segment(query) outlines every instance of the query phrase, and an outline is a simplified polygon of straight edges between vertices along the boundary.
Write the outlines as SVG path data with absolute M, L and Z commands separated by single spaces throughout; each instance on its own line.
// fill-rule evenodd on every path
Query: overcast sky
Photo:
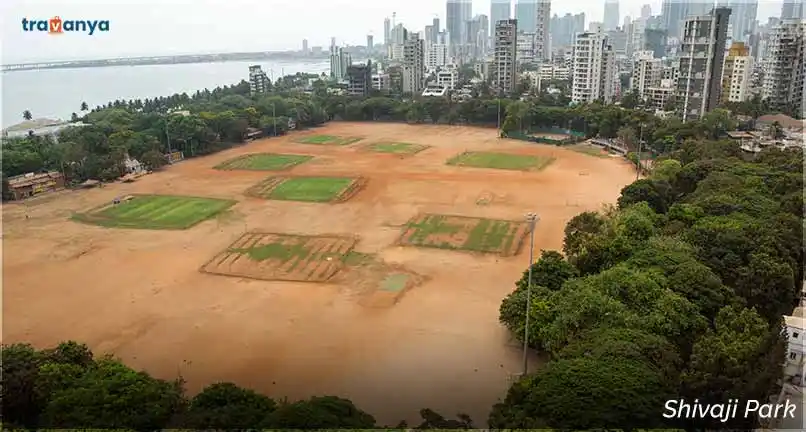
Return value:
M 444 0 L 90 0 L 0 0 L 0 13 L 2 37 L 2 63 L 13 63 L 44 60 L 104 58 L 125 56 L 300 49 L 302 39 L 308 39 L 310 46 L 329 46 L 331 36 L 337 37 L 337 43 L 365 45 L 367 34 L 373 34 L 377 43 L 383 40 L 383 19 L 396 11 L 398 22 L 415 31 L 421 30 L 437 15 L 444 29 L 446 5 Z M 23 32 L 21 23 L 23 18 L 45 20 L 57 15 L 64 20 L 110 20 L 110 31 L 92 35 L 69 33 L 57 36 L 36 32 Z M 552 4 L 552 14 L 585 12 L 587 22 L 602 20 L 604 0 L 554 0 Z M 650 4 L 655 15 L 660 13 L 661 0 L 620 0 L 620 15 L 638 16 L 642 4 Z M 759 20 L 780 13 L 781 1 L 762 1 L 759 7 Z M 473 0 L 473 14 L 489 14 L 490 0 Z

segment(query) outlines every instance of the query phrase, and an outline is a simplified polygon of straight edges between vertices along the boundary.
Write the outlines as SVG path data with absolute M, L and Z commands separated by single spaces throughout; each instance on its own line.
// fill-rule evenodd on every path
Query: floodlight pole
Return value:
M 535 213 L 530 212 L 526 216 L 527 221 L 529 222 L 530 234 L 529 263 L 528 272 L 527 295 L 525 325 L 524 330 L 523 353 L 523 376 L 526 376 L 528 372 L 528 350 L 530 313 L 531 303 L 531 296 L 533 267 L 534 233 L 535 227 L 538 217 Z

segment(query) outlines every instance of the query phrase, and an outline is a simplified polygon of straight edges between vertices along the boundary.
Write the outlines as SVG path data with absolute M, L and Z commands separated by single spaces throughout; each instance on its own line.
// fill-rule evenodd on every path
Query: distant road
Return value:
M 24 71 L 29 70 L 79 68 L 90 68 L 99 67 L 153 65 L 201 63 L 259 60 L 290 60 L 294 61 L 321 60 L 328 58 L 326 54 L 315 56 L 292 52 L 251 52 L 247 53 L 233 53 L 198 55 L 162 56 L 146 57 L 121 58 L 113 59 L 67 61 L 18 64 L 2 64 L 2 72 Z

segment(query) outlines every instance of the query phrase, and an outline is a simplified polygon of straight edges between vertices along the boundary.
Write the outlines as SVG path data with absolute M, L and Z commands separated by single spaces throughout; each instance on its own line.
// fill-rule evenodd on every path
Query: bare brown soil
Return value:
M 389 124 L 333 123 L 311 133 L 432 145 L 428 151 L 403 159 L 362 151 L 354 147 L 293 144 L 294 135 L 257 141 L 207 157 L 187 160 L 131 183 L 42 196 L 26 203 L 4 205 L 3 343 L 26 341 L 44 348 L 65 339 L 83 340 L 97 353 L 113 353 L 128 364 L 169 380 L 181 373 L 191 393 L 217 381 L 230 381 L 276 397 L 302 398 L 319 393 L 346 396 L 387 424 L 418 421 L 418 409 L 428 407 L 447 414 L 466 412 L 483 425 L 491 406 L 506 393 L 509 377 L 521 370 L 521 351 L 498 322 L 498 306 L 528 264 L 525 253 L 508 258 L 443 250 L 395 246 L 402 225 L 417 214 L 431 213 L 518 220 L 527 212 L 537 212 L 541 218 L 536 228 L 535 249 L 560 249 L 565 224 L 573 215 L 615 202 L 621 188 L 636 178 L 628 162 L 609 158 L 599 158 L 556 147 L 498 138 L 495 130 L 469 127 Z M 197 269 L 250 230 L 305 235 L 336 234 L 360 238 L 354 249 L 422 276 L 422 283 L 406 292 L 391 308 L 364 307 L 362 292 L 372 292 L 374 285 L 362 285 L 360 273 L 344 270 L 326 284 L 268 281 L 209 275 Z M 292 175 L 361 176 L 369 179 L 366 187 L 345 204 L 331 205 L 243 198 L 242 192 L 265 177 L 265 172 L 216 170 L 211 167 L 237 156 L 258 151 L 316 155 L 316 160 L 291 168 Z M 69 221 L 71 213 L 104 204 L 115 197 L 138 193 L 206 196 L 241 201 L 227 212 L 184 231 L 110 229 Z M 469 150 L 518 152 L 556 158 L 555 162 L 540 172 L 472 169 L 445 165 L 446 159 Z M 476 202 L 483 193 L 495 197 L 482 206 Z
M 207 273 L 271 281 L 325 282 L 335 275 L 343 266 L 343 259 L 354 247 L 356 239 L 348 237 L 330 236 L 315 236 L 307 237 L 300 243 L 301 237 L 269 233 L 253 233 L 245 234 L 202 266 L 200 270 Z M 310 254 L 303 258 L 279 259 L 271 258 L 259 261 L 251 258 L 245 250 L 269 244 L 280 244 L 287 245 L 299 244 L 309 250 Z M 329 253 L 329 259 L 317 259 L 322 253 Z

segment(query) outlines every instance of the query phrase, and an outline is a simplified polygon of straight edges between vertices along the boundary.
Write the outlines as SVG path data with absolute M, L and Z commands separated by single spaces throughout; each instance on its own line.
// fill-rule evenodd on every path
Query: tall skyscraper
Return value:
M 641 18 L 645 19 L 649 19 L 652 15 L 652 10 L 651 5 L 647 4 L 646 4 L 642 6 L 641 11 Z
M 391 21 L 388 17 L 384 19 L 384 44 L 385 46 L 389 46 L 391 42 Z
M 550 11 L 551 5 L 550 0 L 517 0 L 515 7 L 515 15 L 518 31 L 535 34 L 535 57 L 539 59 L 550 59 L 550 30 L 551 18 Z
M 619 0 L 605 0 L 604 9 L 604 18 L 603 22 L 605 31 L 612 31 L 617 29 L 619 25 L 620 18 L 619 11 Z
M 732 30 L 730 36 L 733 41 L 740 41 L 747 42 L 752 34 L 756 23 L 758 6 L 758 0 L 721 0 L 717 3 L 719 7 L 727 7 L 731 9 L 730 22 Z
M 781 19 L 802 19 L 806 18 L 806 12 L 804 9 L 804 0 L 784 0 L 783 3 L 781 13 Z
M 498 21 L 495 26 L 495 38 L 494 61 L 493 79 L 494 87 L 499 93 L 511 93 L 515 90 L 517 74 L 517 32 L 518 34 L 517 20 L 510 19 L 505 21 Z
M 433 18 L 432 23 L 431 33 L 429 37 L 432 41 L 433 40 L 435 44 L 437 42 L 440 31 L 440 22 L 439 18 Z
M 615 92 L 615 56 L 609 43 L 606 33 L 601 32 L 593 33 L 588 32 L 578 34 L 575 40 L 572 68 L 572 103 L 589 103 L 600 99 L 606 103 L 612 103 Z
M 669 37 L 680 38 L 682 27 L 685 19 L 690 16 L 709 14 L 714 6 L 714 2 L 705 0 L 663 0 L 661 16 L 662 28 L 666 30 Z
M 472 16 L 472 0 L 448 0 L 446 14 L 446 29 L 449 34 L 449 42 L 455 54 L 456 52 L 464 53 L 464 44 L 467 39 L 466 28 L 466 22 L 470 20 Z
M 679 56 L 679 73 L 676 92 L 678 102 L 681 104 L 683 120 L 702 118 L 706 113 L 716 108 L 720 100 L 722 72 L 724 63 L 726 40 L 731 11 L 729 8 L 715 8 L 710 14 L 704 15 L 690 16 L 685 20 L 682 33 Z
M 585 31 L 585 12 L 579 14 L 573 15 L 567 12 L 564 16 L 560 17 L 555 14 L 551 19 L 550 30 L 552 45 L 552 49 L 572 45 L 575 37 L 577 33 L 581 33 Z
M 307 39 L 303 39 L 302 44 L 302 50 L 303 54 L 308 54 L 309 50 L 308 44 L 308 40 Z
M 491 32 L 493 37 L 495 33 L 495 26 L 498 21 L 509 20 L 512 16 L 511 4 L 511 0 L 491 0 L 491 6 L 490 17 L 491 23 L 490 28 Z
M 425 86 L 425 79 L 424 75 L 425 69 L 425 52 L 424 41 L 415 36 L 407 38 L 404 43 L 403 74 L 403 91 L 417 95 L 421 94 Z
M 367 35 L 367 49 L 370 53 L 373 50 L 374 46 L 374 40 L 373 35 Z

